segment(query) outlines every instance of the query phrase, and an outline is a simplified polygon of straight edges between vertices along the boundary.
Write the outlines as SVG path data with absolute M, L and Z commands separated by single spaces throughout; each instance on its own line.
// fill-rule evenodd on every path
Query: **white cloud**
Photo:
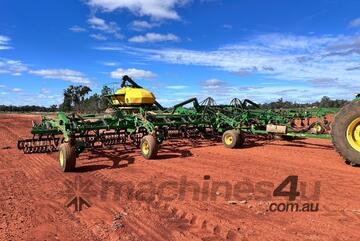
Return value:
M 155 19 L 181 19 L 177 13 L 174 9 L 177 6 L 181 6 L 187 3 L 189 0 L 165 0 L 161 1 L 157 0 L 101 0 L 88 0 L 88 5 L 99 8 L 103 9 L 105 11 L 113 11 L 121 9 L 126 9 L 137 15 L 142 16 L 146 15 L 151 17 Z
M 98 46 L 93 48 L 96 50 L 111 51 L 125 51 L 125 47 L 117 46 Z
M 40 94 L 44 94 L 45 95 L 50 93 L 50 90 L 49 90 L 45 88 L 41 88 L 40 90 Z
M 234 27 L 232 25 L 228 24 L 224 24 L 223 27 L 225 29 L 231 29 Z
M 149 42 L 153 42 L 172 41 L 178 41 L 179 39 L 176 35 L 168 33 L 168 34 L 149 33 L 148 33 L 144 35 L 135 36 L 131 38 L 129 38 L 128 42 L 138 43 Z
M 93 39 L 104 41 L 102 40 L 107 40 L 106 36 L 105 36 L 101 34 L 92 34 L 88 35 L 92 38 L 95 38 Z
M 355 18 L 357 19 L 352 20 L 349 25 L 351 27 L 360 27 L 360 18 Z
M 329 89 L 329 92 L 322 90 L 323 95 L 336 96 L 343 95 L 343 98 L 351 98 L 352 93 L 356 92 L 356 89 L 360 89 L 360 83 L 357 78 L 360 74 L 360 36 L 356 35 L 343 36 L 345 35 L 304 36 L 275 34 L 266 34 L 262 35 L 257 35 L 239 42 L 235 44 L 222 46 L 217 49 L 205 51 L 184 49 L 161 49 L 129 48 L 128 51 L 149 60 L 155 60 L 168 63 L 186 65 L 205 66 L 230 72 L 239 76 L 239 81 L 243 80 L 245 75 L 256 75 L 261 77 L 266 82 L 271 82 L 276 80 L 278 85 L 281 83 L 287 84 L 292 81 L 298 85 L 302 85 L 306 87 L 318 88 L 318 79 L 336 79 L 335 87 Z M 314 94 L 312 98 L 317 97 Z
M 221 80 L 215 79 L 210 79 L 208 80 L 202 81 L 201 84 L 205 89 L 217 89 L 225 86 L 225 82 Z
M 7 105 L 24 105 L 24 103 L 31 105 L 51 106 L 51 105 L 55 104 L 56 105 L 61 104 L 63 100 L 63 96 L 60 89 L 58 92 L 60 94 L 49 95 L 48 93 L 46 94 L 41 93 L 41 91 L 38 93 L 28 92 L 19 88 L 12 88 L 14 89 L 9 89 L 8 92 L 0 92 L 0 102 Z M 11 98 L 8 97 L 11 96 Z
M 28 72 L 35 75 L 43 76 L 41 77 L 52 79 L 59 79 L 75 83 L 86 84 L 90 84 L 90 80 L 82 73 L 81 72 L 68 69 L 43 69 L 39 70 L 32 70 Z
M 13 92 L 22 92 L 23 90 L 19 88 L 14 88 L 10 90 Z
M 90 80 L 82 73 L 77 71 L 66 69 L 50 69 L 32 70 L 26 65 L 21 62 L 22 61 L 0 58 L 0 74 L 8 74 L 14 76 L 20 76 L 24 73 L 27 73 L 44 77 L 44 78 L 59 79 L 76 83 L 86 84 L 90 84 Z
M 168 89 L 178 90 L 188 88 L 188 86 L 184 85 L 172 85 L 164 87 Z
M 84 28 L 77 25 L 75 25 L 71 27 L 70 30 L 70 31 L 78 33 L 82 32 L 86 32 L 87 30 Z
M 137 31 L 141 31 L 151 29 L 155 27 L 160 26 L 160 24 L 158 23 L 153 23 L 145 21 L 136 20 L 132 22 L 129 25 L 129 27 L 133 30 Z
M 126 69 L 119 68 L 114 71 L 111 72 L 111 77 L 114 78 L 121 78 L 125 75 L 127 75 L 135 79 L 153 79 L 157 77 L 158 76 L 154 73 L 153 72 L 139 69 L 132 68 Z
M 28 67 L 20 61 L 14 60 L 7 60 L 6 63 L 8 67 L 9 70 L 17 73 L 23 72 L 28 70 Z
M 110 67 L 115 66 L 116 66 L 119 64 L 116 62 L 102 62 L 103 65 L 108 66 L 112 66 Z
M 359 62 L 360 58 L 359 54 L 351 55 L 346 55 L 348 52 L 355 53 L 360 49 L 360 40 L 358 44 L 356 38 L 338 37 L 313 37 L 277 35 L 259 35 L 248 41 L 232 45 L 227 45 L 212 51 L 201 51 L 181 49 L 145 49 L 133 48 L 133 50 L 147 58 L 177 64 L 208 66 L 217 68 L 236 73 L 246 71 L 252 73 L 258 73 L 267 75 L 272 78 L 286 80 L 308 80 L 325 77 L 323 75 L 337 76 L 339 80 L 355 81 L 357 79 L 355 73 L 358 73 L 356 68 L 352 71 L 348 71 L 349 68 L 359 66 Z M 335 45 L 341 43 L 343 45 Z
M 107 23 L 105 20 L 95 16 L 96 15 L 92 15 L 88 20 L 88 24 L 89 23 L 91 28 L 97 30 L 101 31 L 105 33 L 112 34 L 115 38 L 119 39 L 123 38 L 123 36 L 120 32 L 120 29 L 116 23 L 111 21 L 112 22 Z
M 88 22 L 93 29 L 101 30 L 106 32 L 111 30 L 112 31 L 109 25 L 102 19 L 95 16 L 93 16 L 88 19 Z
M 9 46 L 9 43 L 11 39 L 9 37 L 2 35 L 0 35 L 0 50 L 12 49 L 11 48 L 13 47 Z
M 0 69 L 0 74 L 9 74 L 12 73 L 8 70 Z
M 21 61 L 8 59 L 2 58 L 0 58 L 0 74 L 10 74 L 14 76 L 18 76 L 22 73 L 29 70 L 29 68 L 24 64 Z

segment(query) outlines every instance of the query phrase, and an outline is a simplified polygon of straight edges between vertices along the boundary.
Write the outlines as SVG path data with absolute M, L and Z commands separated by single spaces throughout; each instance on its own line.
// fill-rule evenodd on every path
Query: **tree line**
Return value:
M 57 105 L 53 105 L 49 107 L 40 106 L 32 105 L 19 106 L 9 105 L 0 105 L 0 112 L 54 112 L 58 111 L 58 107 Z
M 106 96 L 112 94 L 111 89 L 105 85 L 102 89 L 100 94 L 96 93 L 90 95 L 91 89 L 87 86 L 81 86 L 83 85 L 76 86 L 70 85 L 63 93 L 64 98 L 63 103 L 58 106 L 54 105 L 47 107 L 32 105 L 21 106 L 7 105 L 0 105 L 0 111 L 5 112 L 54 112 L 59 111 L 85 113 L 100 113 L 105 111 L 109 106 L 109 98 Z M 276 101 L 259 105 L 263 108 L 275 109 L 284 108 L 296 108 L 319 107 L 334 107 L 339 108 L 345 105 L 348 101 L 340 99 L 333 100 L 325 95 L 321 100 L 311 103 L 300 103 L 285 101 L 281 98 Z
M 83 85 L 76 86 L 70 85 L 63 93 L 63 103 L 59 105 L 52 105 L 49 107 L 40 106 L 32 105 L 19 106 L 9 105 L 0 105 L 0 112 L 54 112 L 61 111 L 68 112 L 91 113 L 100 113 L 105 111 L 108 106 L 109 102 L 109 98 L 105 96 L 112 94 L 111 90 L 107 85 L 103 86 L 100 94 L 96 93 L 92 95 L 88 94 L 92 91 L 88 86 L 81 86 Z
M 69 112 L 92 113 L 99 113 L 105 111 L 108 106 L 109 102 L 109 98 L 106 96 L 112 93 L 111 89 L 107 85 L 103 86 L 100 94 L 96 93 L 92 95 L 88 95 L 92 91 L 89 87 L 80 85 L 81 86 L 74 86 L 72 85 L 65 89 L 63 94 L 64 98 L 63 103 L 59 105 L 59 111 Z
M 338 99 L 333 100 L 329 97 L 325 96 L 323 96 L 321 100 L 311 103 L 299 103 L 287 101 L 285 101 L 281 98 L 276 101 L 268 103 L 263 104 L 259 105 L 263 108 L 270 109 L 276 109 L 285 108 L 283 109 L 290 108 L 305 108 L 314 107 L 335 108 L 340 108 L 344 106 L 346 104 L 350 102 L 346 100 Z

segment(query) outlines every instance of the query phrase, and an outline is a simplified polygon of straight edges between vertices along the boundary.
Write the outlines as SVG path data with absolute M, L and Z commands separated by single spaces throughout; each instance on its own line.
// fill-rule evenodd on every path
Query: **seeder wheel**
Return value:
M 69 143 L 63 143 L 60 145 L 59 152 L 59 160 L 60 166 L 63 172 L 70 172 L 74 170 L 76 165 L 76 156 L 75 147 Z
M 335 120 L 332 124 L 331 133 L 333 143 L 337 151 L 349 164 L 354 165 L 360 165 L 360 101 L 356 101 L 348 104 L 341 109 L 335 116 Z
M 225 147 L 228 148 L 236 148 L 241 146 L 244 144 L 245 138 L 243 134 L 240 131 L 236 130 L 227 130 L 229 131 L 225 131 L 222 137 L 222 141 Z
M 159 146 L 157 142 L 155 137 L 151 135 L 145 135 L 141 140 L 140 147 L 142 156 L 147 159 L 152 159 L 156 158 Z

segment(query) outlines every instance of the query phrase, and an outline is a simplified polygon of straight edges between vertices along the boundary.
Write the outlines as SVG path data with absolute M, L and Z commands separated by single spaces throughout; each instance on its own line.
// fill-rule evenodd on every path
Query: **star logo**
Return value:
M 72 207 L 70 206 L 74 206 L 75 213 L 76 212 L 80 212 L 83 208 L 83 206 L 86 206 L 87 208 L 91 207 L 91 206 L 90 202 L 83 196 L 89 196 L 94 195 L 94 191 L 90 190 L 91 185 L 92 186 L 93 182 L 89 181 L 83 181 L 81 177 L 80 176 L 76 176 L 74 182 L 67 180 L 65 181 L 66 191 L 62 194 L 65 194 L 68 198 L 64 205 L 68 208 Z

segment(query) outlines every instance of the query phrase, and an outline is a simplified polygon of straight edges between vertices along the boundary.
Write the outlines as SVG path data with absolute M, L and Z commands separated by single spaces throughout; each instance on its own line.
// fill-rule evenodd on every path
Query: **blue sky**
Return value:
M 46 106 L 62 103 L 62 90 L 71 84 L 76 85 L 81 84 L 90 86 L 93 92 L 99 92 L 104 84 L 119 83 L 122 74 L 129 74 L 141 85 L 153 91 L 161 103 L 168 106 L 196 95 L 200 100 L 212 95 L 218 103 L 228 103 L 232 97 L 253 99 L 258 102 L 266 102 L 283 98 L 291 101 L 304 102 L 318 100 L 324 95 L 336 98 L 350 99 L 360 91 L 360 1 L 350 0 L 285 1 L 235 0 L 68 0 L 57 1 L 41 0 L 28 1 L 1 0 L 0 5 L 0 104 L 13 104 L 18 105 L 33 104 Z

